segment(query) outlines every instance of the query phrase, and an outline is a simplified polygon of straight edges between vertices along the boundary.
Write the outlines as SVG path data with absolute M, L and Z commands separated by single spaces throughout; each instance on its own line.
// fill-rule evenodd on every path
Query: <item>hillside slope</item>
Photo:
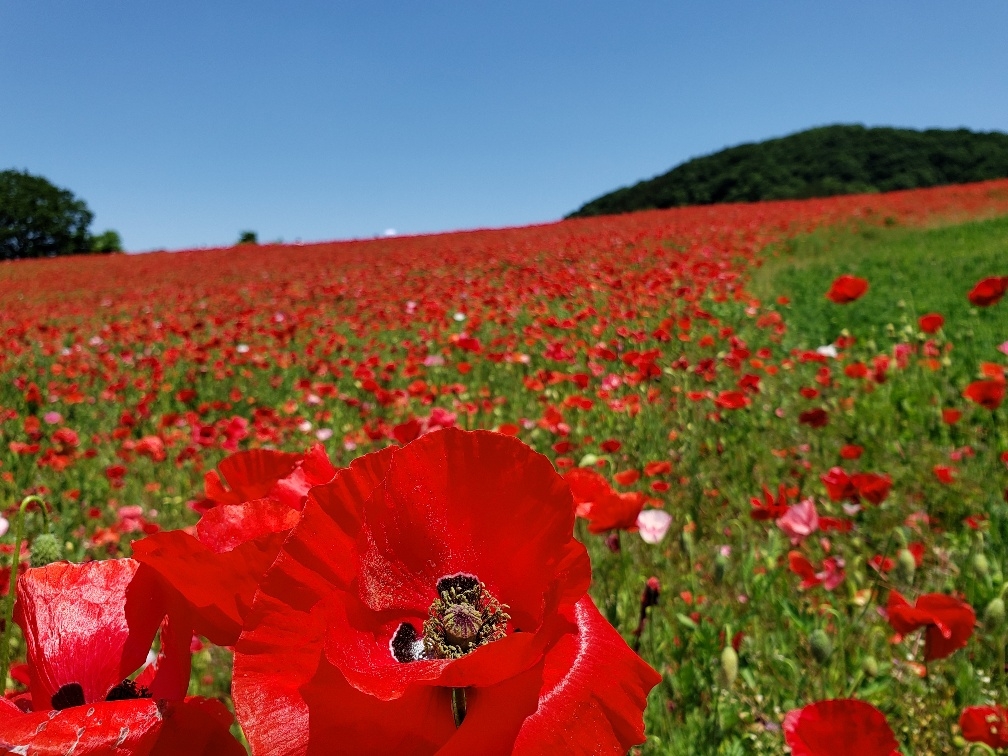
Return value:
M 1008 177 L 1008 134 L 997 132 L 973 132 L 966 129 L 917 131 L 912 129 L 868 128 L 861 125 L 832 125 L 808 130 L 780 138 L 741 145 L 683 163 L 664 174 L 612 192 L 592 200 L 566 217 L 584 217 L 690 205 L 782 199 L 796 199 L 936 186 Z

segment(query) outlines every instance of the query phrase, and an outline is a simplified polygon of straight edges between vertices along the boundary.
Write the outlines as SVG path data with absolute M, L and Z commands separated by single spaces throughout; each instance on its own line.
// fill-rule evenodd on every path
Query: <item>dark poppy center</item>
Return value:
M 85 705 L 86 701 L 83 688 L 78 682 L 64 684 L 51 698 L 52 709 L 60 710 Z M 139 686 L 132 680 L 126 679 L 110 689 L 104 700 L 109 701 L 115 701 L 151 698 L 151 694 L 146 687 Z
M 501 604 L 474 575 L 458 573 L 439 579 L 436 588 L 438 596 L 430 606 L 428 619 L 424 622 L 422 637 L 411 623 L 404 623 L 398 628 L 390 644 L 393 655 L 400 663 L 420 659 L 457 659 L 482 646 L 505 637 L 507 624 L 511 617 L 506 612 L 507 606 Z

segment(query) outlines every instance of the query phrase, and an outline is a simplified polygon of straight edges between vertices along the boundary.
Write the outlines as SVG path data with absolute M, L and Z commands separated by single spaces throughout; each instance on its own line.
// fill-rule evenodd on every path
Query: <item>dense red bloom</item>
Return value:
M 944 317 L 938 313 L 929 313 L 919 318 L 919 326 L 924 333 L 932 334 L 941 329 L 944 324 Z
M 830 300 L 838 304 L 845 304 L 856 300 L 865 294 L 868 289 L 868 283 L 865 279 L 847 274 L 842 274 L 835 279 L 826 295 Z
M 585 548 L 572 538 L 574 507 L 569 488 L 547 460 L 513 439 L 498 434 L 448 429 L 358 459 L 329 484 L 312 489 L 304 513 L 263 582 L 236 650 L 233 693 L 243 728 L 255 752 L 275 754 L 330 752 L 335 741 L 345 750 L 364 753 L 527 753 L 564 752 L 623 753 L 644 739 L 642 715 L 647 693 L 661 678 L 632 652 L 585 595 L 591 572 Z
M 961 715 L 959 722 L 963 738 L 971 742 L 982 742 L 995 749 L 1002 748 L 1008 748 L 1008 713 L 1004 708 L 997 706 L 978 706 L 965 708 Z
M 189 682 L 191 629 L 184 607 L 153 571 L 130 559 L 78 564 L 58 563 L 28 571 L 18 579 L 15 618 L 25 635 L 30 692 L 13 700 L 0 699 L 0 748 L 6 753 L 145 754 L 232 754 L 245 753 L 228 731 L 234 719 L 219 701 L 185 697 Z M 130 674 L 144 665 L 159 627 L 161 646 L 159 658 L 131 681 Z
M 848 756 L 853 753 L 859 756 L 899 756 L 898 743 L 883 714 L 869 703 L 853 699 L 836 699 L 816 702 L 798 710 L 792 710 L 786 716 L 783 723 L 786 744 L 790 747 L 792 756 Z
M 585 468 L 575 468 L 566 473 L 564 477 L 570 488 L 576 508 L 576 515 L 589 521 L 589 532 L 597 534 L 613 530 L 625 530 L 633 532 L 638 529 L 637 521 L 647 497 L 638 492 L 617 493 L 600 473 Z
M 963 392 L 964 397 L 989 410 L 994 410 L 999 407 L 1005 395 L 1006 387 L 1005 381 L 992 380 L 981 380 L 972 382 Z
M 966 645 L 973 632 L 975 624 L 975 613 L 970 605 L 946 594 L 927 594 L 920 596 L 912 607 L 896 590 L 889 593 L 887 605 L 888 621 L 895 631 L 903 635 L 925 627 L 925 661 L 944 658 Z
M 133 543 L 133 557 L 155 569 L 198 610 L 195 619 L 197 631 L 219 645 L 234 645 L 240 633 L 243 619 L 249 608 L 258 583 L 275 558 L 286 536 L 299 518 L 311 486 L 331 480 L 335 471 L 320 444 L 302 456 L 265 450 L 239 452 L 228 457 L 206 476 L 206 501 L 211 504 L 197 524 L 195 537 L 183 531 L 165 531 Z M 223 487 L 222 475 L 230 488 Z
M 986 307 L 997 303 L 1004 295 L 1008 288 L 1008 276 L 994 276 L 985 278 L 978 282 L 968 294 L 968 299 L 973 305 L 981 307 Z

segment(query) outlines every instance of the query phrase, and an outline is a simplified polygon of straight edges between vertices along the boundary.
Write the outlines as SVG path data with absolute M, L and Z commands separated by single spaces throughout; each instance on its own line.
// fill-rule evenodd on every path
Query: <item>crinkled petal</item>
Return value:
M 159 734 L 163 721 L 156 702 L 149 698 L 124 701 L 102 702 L 55 711 L 24 713 L 5 701 L 0 701 L 0 753 L 59 754 L 72 753 L 76 756 L 144 756 L 151 753 Z
M 259 499 L 241 504 L 221 505 L 207 511 L 196 526 L 199 541 L 216 553 L 220 554 L 231 551 L 242 544 L 261 536 L 289 530 L 296 524 L 300 516 L 300 508 L 293 509 L 283 503 L 269 499 Z
M 64 685 L 79 684 L 87 704 L 103 701 L 108 691 L 141 666 L 145 660 L 155 634 L 165 614 L 165 601 L 155 574 L 132 559 L 119 559 L 81 564 L 57 563 L 26 571 L 18 580 L 15 620 L 21 627 L 26 639 L 33 707 L 37 711 L 52 709 L 52 696 Z

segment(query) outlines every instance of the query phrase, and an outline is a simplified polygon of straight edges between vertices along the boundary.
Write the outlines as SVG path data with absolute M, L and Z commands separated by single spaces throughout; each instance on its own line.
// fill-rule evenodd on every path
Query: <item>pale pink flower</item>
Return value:
M 641 537 L 646 543 L 656 544 L 662 541 L 669 530 L 672 518 L 668 513 L 660 509 L 646 509 L 641 511 L 637 518 L 636 523 Z
M 807 498 L 789 507 L 787 512 L 776 521 L 777 525 L 791 540 L 792 545 L 797 545 L 806 537 L 817 530 L 819 526 L 819 518 L 812 498 Z

